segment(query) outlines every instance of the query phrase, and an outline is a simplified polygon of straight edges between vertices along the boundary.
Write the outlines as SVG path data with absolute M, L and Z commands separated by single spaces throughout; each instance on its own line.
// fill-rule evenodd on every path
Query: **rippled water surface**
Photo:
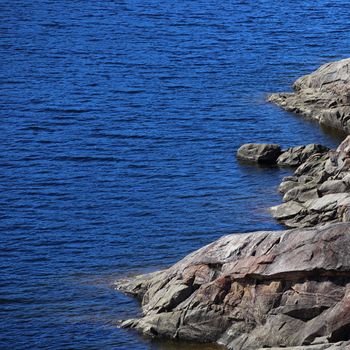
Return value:
M 327 61 L 346 57 L 349 52 L 350 6 L 348 1 L 179 1 L 1 0 L 0 5 L 1 121 L 0 168 L 1 252 L 0 349 L 206 349 L 172 342 L 154 342 L 116 327 L 116 320 L 139 315 L 139 303 L 113 290 L 112 284 L 117 278 L 168 266 L 195 249 L 227 233 L 279 228 L 267 212 L 268 207 L 281 201 L 275 189 L 281 178 L 290 172 L 285 169 L 259 168 L 236 163 L 235 152 L 240 144 L 251 141 L 280 143 L 284 147 L 314 142 L 335 146 L 339 141 L 339 136 L 265 102 L 267 92 L 288 90 L 292 81 Z

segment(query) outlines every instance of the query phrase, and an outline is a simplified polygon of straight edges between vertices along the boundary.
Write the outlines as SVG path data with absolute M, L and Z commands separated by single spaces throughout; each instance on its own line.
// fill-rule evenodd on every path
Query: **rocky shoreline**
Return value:
M 293 176 L 284 178 L 278 190 L 283 194 L 283 204 L 271 208 L 272 216 L 288 227 L 310 227 L 321 223 L 332 222 L 350 222 L 350 137 L 349 135 L 335 151 L 329 150 L 328 152 L 316 153 L 311 156 L 296 169 Z
M 168 269 L 119 281 L 115 284 L 119 290 L 137 297 L 142 303 L 143 317 L 120 322 L 122 327 L 133 328 L 150 337 L 162 337 L 203 342 L 216 342 L 234 350 L 245 350 L 265 348 L 305 350 L 350 349 L 350 136 L 348 136 L 335 151 L 319 145 L 298 146 L 283 151 L 279 145 L 246 144 L 237 151 L 238 158 L 252 162 L 272 164 L 296 168 L 294 175 L 283 179 L 279 189 L 283 196 L 284 203 L 271 208 L 272 215 L 285 226 L 293 228 L 288 230 L 228 235 L 194 252 Z M 306 115 L 350 133 L 350 59 L 324 65 L 314 73 L 298 79 L 294 86 L 297 92 L 290 94 L 273 94 L 269 99 L 287 109 Z
M 293 85 L 294 93 L 279 93 L 271 94 L 268 99 L 269 101 L 277 104 L 287 111 L 302 114 L 302 115 L 316 120 L 321 124 L 343 131 L 348 134 L 350 133 L 350 91 L 349 86 L 350 62 L 350 58 L 325 64 L 311 74 L 300 77 Z

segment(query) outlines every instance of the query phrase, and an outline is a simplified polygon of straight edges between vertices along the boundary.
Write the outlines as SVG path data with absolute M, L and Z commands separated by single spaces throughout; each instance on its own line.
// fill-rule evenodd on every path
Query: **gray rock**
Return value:
M 270 210 L 273 217 L 278 220 L 285 220 L 287 219 L 295 216 L 305 209 L 305 207 L 299 203 L 295 201 L 289 201 L 289 202 L 279 205 L 271 207 Z
M 295 172 L 295 176 L 310 176 L 314 177 L 320 175 L 325 169 L 325 165 L 326 161 L 330 158 L 328 153 L 324 154 L 315 154 L 311 156 L 303 163 L 297 168 Z
M 317 188 L 315 183 L 307 183 L 309 184 L 305 184 L 294 187 L 285 193 L 283 200 L 286 202 L 291 200 L 303 203 L 311 199 L 318 198 L 318 193 Z
M 312 199 L 305 203 L 305 207 L 307 207 L 309 211 L 325 212 L 326 211 L 335 210 L 336 208 L 344 203 L 344 201 L 350 198 L 350 193 L 337 193 L 335 194 L 328 194 L 320 198 L 314 199 Z
M 242 145 L 238 150 L 237 155 L 238 159 L 247 161 L 252 162 L 270 164 L 274 164 L 281 153 L 281 149 L 279 145 L 275 144 L 264 144 L 250 143 Z
M 350 342 L 337 342 L 339 343 L 331 344 L 317 344 L 301 346 L 291 347 L 282 347 L 284 348 L 277 347 L 279 348 L 275 347 L 270 348 L 270 350 L 349 350 L 350 348 Z M 258 350 L 263 350 L 263 348 L 259 348 Z
M 329 148 L 321 145 L 315 144 L 310 144 L 306 146 L 301 146 L 289 148 L 280 155 L 277 160 L 277 164 L 283 166 L 288 166 L 295 167 L 300 165 L 304 162 L 311 156 L 315 154 L 322 154 L 328 152 Z
M 322 124 L 350 133 L 350 58 L 326 64 L 322 66 L 314 72 L 300 78 L 294 83 L 293 87 L 295 91 L 294 93 L 279 93 L 270 95 L 268 99 L 269 101 L 277 104 L 286 110 L 301 114 L 307 117 L 318 120 Z
M 228 235 L 196 251 L 166 270 L 117 283 L 119 289 L 135 295 L 142 300 L 143 317 L 122 322 L 122 326 L 135 329 L 149 336 L 201 341 L 219 342 L 230 349 L 246 350 L 270 347 L 278 347 L 310 350 L 323 349 L 345 349 L 349 345 L 350 315 L 350 228 L 349 223 L 338 223 L 316 228 Z
M 278 220 L 285 225 L 292 228 L 299 227 L 310 227 L 322 223 L 339 221 L 346 222 L 350 222 L 350 135 L 339 146 L 335 151 L 331 150 L 324 153 L 315 153 L 312 155 L 295 170 L 294 175 L 284 178 L 279 187 L 279 191 L 284 194 L 283 199 L 285 203 L 271 208 L 272 215 Z
M 348 191 L 350 188 L 350 186 L 345 182 L 341 180 L 329 180 L 327 181 L 326 181 L 319 186 L 319 191 L 322 196 L 327 194 L 338 193 L 342 193 Z
M 278 191 L 283 194 L 287 193 L 287 192 L 295 187 L 299 186 L 299 182 L 297 181 L 283 180 L 279 186 Z

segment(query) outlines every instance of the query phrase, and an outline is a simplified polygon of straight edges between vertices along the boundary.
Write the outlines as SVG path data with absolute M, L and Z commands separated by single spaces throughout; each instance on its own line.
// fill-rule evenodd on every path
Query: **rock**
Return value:
M 350 133 L 350 58 L 326 64 L 322 66 L 314 72 L 300 78 L 294 83 L 293 87 L 295 91 L 294 93 L 279 93 L 270 95 L 268 100 L 277 104 L 288 111 L 299 113 L 307 117 L 318 120 L 322 124 L 344 131 L 346 133 Z
M 280 155 L 277 160 L 277 164 L 281 165 L 290 166 L 297 166 L 301 164 L 302 162 L 300 158 L 300 156 L 304 147 L 302 146 L 297 146 L 299 147 L 295 147 L 289 148 Z
M 287 202 L 292 200 L 303 203 L 311 199 L 318 198 L 318 193 L 317 188 L 315 183 L 307 183 L 309 184 L 304 184 L 294 187 L 285 193 L 283 200 Z
M 278 189 L 280 193 L 284 194 L 293 188 L 299 186 L 299 183 L 297 178 L 294 180 L 289 180 L 283 179 Z
M 312 229 L 299 229 L 283 231 L 247 233 L 225 236 L 189 255 L 179 262 L 166 270 L 118 282 L 117 286 L 122 290 L 136 296 L 142 300 L 143 317 L 122 322 L 123 327 L 134 328 L 151 337 L 165 337 L 188 340 L 218 342 L 226 346 L 230 349 L 243 350 L 271 347 L 312 350 L 319 349 L 346 349 L 350 343 L 350 243 L 350 223 L 335 223 Z
M 322 196 L 327 194 L 336 193 L 342 193 L 347 191 L 350 189 L 349 185 L 345 182 L 341 180 L 329 180 L 327 181 L 326 181 L 319 186 L 319 191 Z
M 236 350 L 250 350 L 262 348 L 300 350 L 323 350 L 350 349 L 350 136 L 348 136 L 335 151 L 315 144 L 290 148 L 281 154 L 280 146 L 272 144 L 247 144 L 240 147 L 237 153 L 239 159 L 260 163 L 298 166 L 293 175 L 285 178 L 278 189 L 284 194 L 284 203 L 271 208 L 272 215 L 288 227 L 298 227 L 294 230 L 228 235 L 192 253 L 169 269 L 117 282 L 117 288 L 142 300 L 143 317 L 126 320 L 121 323 L 122 327 L 134 328 L 148 336 L 218 343 Z M 325 124 L 350 132 L 350 58 L 323 66 L 315 72 L 296 81 L 293 94 L 273 94 L 269 99 L 289 110 L 304 114 Z
M 279 145 L 275 144 L 264 144 L 248 143 L 250 144 L 245 144 L 240 147 L 237 152 L 237 156 L 239 159 L 251 162 L 270 164 L 274 164 L 281 153 L 281 149 Z
M 325 153 L 327 154 L 315 154 L 311 156 L 303 163 L 296 169 L 295 174 L 298 177 L 302 175 L 307 176 L 319 176 L 325 169 L 325 165 L 327 161 L 329 158 L 329 153 Z
M 305 203 L 305 206 L 311 211 L 323 212 L 331 210 L 335 210 L 338 206 L 343 204 L 349 197 L 350 199 L 350 193 L 331 193 L 333 194 L 328 194 L 320 198 L 315 199 L 311 199 L 311 200 Z
M 295 170 L 294 175 L 284 178 L 279 187 L 279 191 L 284 194 L 283 200 L 285 203 L 271 208 L 272 215 L 279 221 L 288 227 L 310 227 L 322 223 L 339 221 L 346 222 L 350 222 L 350 135 L 339 146 L 336 150 L 330 150 L 324 153 L 315 153 L 308 158 Z M 303 149 L 298 146 L 298 150 Z
M 339 343 L 327 344 L 317 344 L 304 346 L 288 347 L 279 348 L 273 347 L 269 349 L 271 350 L 350 350 L 350 342 L 337 342 Z M 258 350 L 263 350 L 263 348 L 259 348 Z
M 278 220 L 284 220 L 295 216 L 305 209 L 301 204 L 295 201 L 289 201 L 289 202 L 279 205 L 271 207 L 270 210 L 274 218 Z
M 315 144 L 310 144 L 306 146 L 301 146 L 289 148 L 280 155 L 277 160 L 277 164 L 283 166 L 288 166 L 295 167 L 300 165 L 304 162 L 311 156 L 315 154 L 322 154 L 328 152 L 329 148 L 321 145 Z
M 343 157 L 349 157 L 350 155 L 350 136 L 349 136 L 344 139 L 342 143 L 338 146 L 337 151 L 338 152 L 343 154 Z

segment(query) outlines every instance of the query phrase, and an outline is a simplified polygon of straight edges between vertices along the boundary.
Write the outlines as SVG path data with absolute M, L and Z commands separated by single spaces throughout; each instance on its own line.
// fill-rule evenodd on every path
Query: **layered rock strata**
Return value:
M 235 350 L 245 350 L 278 346 L 287 347 L 300 346 L 296 349 L 350 349 L 350 223 L 336 223 L 317 228 L 229 235 L 191 254 L 173 266 L 166 270 L 118 282 L 118 288 L 139 298 L 142 302 L 143 317 L 122 322 L 122 326 L 134 328 L 147 335 L 154 337 L 166 337 L 206 342 L 217 342 Z
M 350 136 L 348 136 L 335 151 L 331 151 L 320 153 L 316 153 L 311 156 L 297 168 L 293 176 L 285 177 L 278 190 L 283 194 L 284 203 L 271 208 L 272 215 L 278 220 L 288 227 L 310 227 L 321 223 L 342 221 L 346 222 L 350 221 Z
M 307 117 L 318 120 L 322 124 L 328 126 L 350 133 L 350 58 L 344 60 L 328 63 L 322 66 L 313 73 L 304 76 L 295 81 L 293 85 L 294 93 L 276 93 L 269 96 L 268 100 L 277 104 L 288 111 L 299 113 Z

